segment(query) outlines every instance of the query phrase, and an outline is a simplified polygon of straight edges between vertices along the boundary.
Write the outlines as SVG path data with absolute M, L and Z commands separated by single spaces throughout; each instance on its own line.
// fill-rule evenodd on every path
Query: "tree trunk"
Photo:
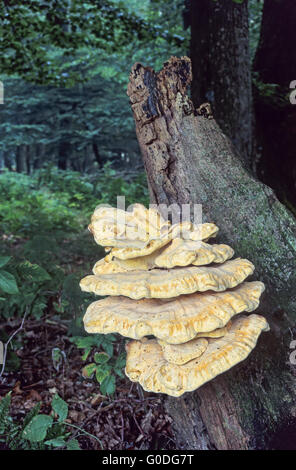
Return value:
M 31 157 L 32 145 L 26 145 L 26 150 L 25 148 L 26 156 L 26 160 L 27 174 L 31 175 Z
M 71 144 L 70 144 L 66 141 L 61 141 L 59 145 L 58 165 L 58 168 L 62 170 L 67 170 L 68 168 L 68 162 L 70 158 L 71 154 Z
M 255 76 L 254 99 L 257 128 L 257 140 L 262 150 L 258 173 L 263 181 L 275 189 L 279 197 L 284 201 L 289 200 L 296 208 L 296 165 L 295 152 L 296 130 L 296 104 L 292 105 L 289 99 L 290 83 L 296 79 L 296 55 L 292 49 L 296 39 L 296 9 L 294 0 L 265 0 L 264 4 L 260 42 L 255 56 L 254 67 Z
M 217 1 L 207 0 L 192 0 L 190 13 L 191 23 L 191 55 L 193 72 L 192 91 L 193 103 L 197 106 L 204 102 L 210 102 L 216 119 L 223 131 L 232 141 L 238 152 L 244 159 L 249 167 L 251 163 L 252 139 L 252 105 L 248 26 L 248 4 L 247 0 L 240 4 L 230 0 Z
M 12 167 L 11 154 L 11 150 L 10 152 L 8 151 L 4 151 L 4 166 L 10 171 L 12 171 Z
M 35 154 L 33 166 L 34 170 L 42 168 L 42 166 L 44 162 L 45 152 L 45 145 L 40 143 L 38 143 L 34 145 Z
M 82 165 L 82 169 L 83 173 L 88 173 L 91 169 L 94 162 L 94 158 L 95 154 L 93 150 L 93 146 L 89 144 L 85 146 L 84 151 L 84 156 Z
M 178 447 L 188 449 L 253 449 L 282 448 L 286 445 L 296 446 L 296 423 L 295 368 L 289 361 L 290 343 L 293 338 L 296 313 L 296 224 L 292 216 L 277 199 L 272 190 L 254 179 L 234 154 L 232 146 L 215 121 L 204 116 L 195 116 L 192 102 L 186 97 L 186 90 L 191 81 L 191 67 L 189 58 L 170 58 L 159 73 L 135 63 L 131 73 L 128 89 L 136 124 L 136 129 L 150 188 L 151 202 L 159 204 L 176 204 L 200 203 L 203 208 L 203 221 L 214 221 L 221 228 L 218 241 L 228 243 L 235 248 L 236 256 L 249 258 L 256 266 L 254 279 L 262 280 L 267 287 L 259 309 L 268 320 L 272 330 L 260 338 L 256 348 L 247 360 L 192 393 L 188 393 L 177 399 L 167 398 L 166 403 L 167 409 L 173 418 Z M 294 440 L 294 444 L 284 444 L 287 434 Z
M 27 168 L 26 167 L 26 146 L 24 145 L 20 145 L 16 147 L 16 171 L 20 173 L 22 173 L 26 172 Z
M 101 168 L 102 168 L 103 164 L 99 149 L 97 144 L 93 140 L 92 145 L 92 147 L 96 162 L 98 163 L 98 167 Z

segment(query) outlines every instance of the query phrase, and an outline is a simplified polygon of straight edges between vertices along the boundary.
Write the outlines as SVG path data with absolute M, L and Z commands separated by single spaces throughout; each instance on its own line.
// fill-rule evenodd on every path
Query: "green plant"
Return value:
M 91 214 L 97 204 L 106 203 L 116 205 L 117 195 L 124 195 L 126 199 L 126 207 L 135 202 L 148 203 L 148 192 L 145 175 L 141 173 L 132 177 L 126 177 L 107 164 L 98 174 L 91 176 L 83 176 L 77 172 L 59 170 L 50 165 L 31 176 L 5 171 L 0 175 L 0 202 L 1 206 L 0 225 L 4 234 L 0 250 L 0 318 L 8 319 L 23 316 L 25 311 L 37 320 L 48 313 L 58 321 L 63 318 L 69 326 L 68 335 L 82 335 L 82 317 L 87 305 L 92 298 L 91 294 L 80 292 L 79 281 L 91 268 L 95 261 L 104 256 L 104 251 L 96 245 L 87 229 Z M 19 368 L 20 360 L 9 345 L 6 371 Z M 110 340 L 101 340 L 99 346 L 112 358 L 114 339 Z M 0 334 L 0 340 L 5 342 L 9 336 L 4 327 Z M 18 335 L 17 340 L 13 343 L 14 348 L 21 346 L 22 336 Z
M 66 430 L 69 425 L 66 421 L 68 414 L 68 405 L 63 399 L 56 394 L 53 398 L 52 403 L 52 415 L 48 415 L 39 413 L 42 403 L 38 403 L 25 417 L 22 423 L 15 422 L 9 414 L 11 399 L 11 392 L 0 400 L 0 442 L 5 443 L 6 447 L 12 450 L 17 450 L 21 449 L 26 450 L 40 450 L 56 448 L 57 447 L 69 450 L 80 450 L 78 440 L 71 438 L 71 433 Z
M 94 376 L 99 384 L 100 382 L 100 390 L 103 395 L 113 395 L 116 389 L 116 376 L 123 377 L 122 369 L 125 365 L 125 353 L 119 354 L 116 358 L 114 354 L 114 343 L 117 339 L 115 335 L 111 334 L 105 335 L 99 335 L 95 335 L 84 337 L 77 336 L 70 339 L 79 348 L 84 350 L 82 357 L 83 361 L 87 359 L 94 348 L 101 348 L 105 351 L 98 352 L 94 352 L 93 357 L 95 361 L 88 364 L 83 368 L 83 375 L 86 377 L 90 377 Z
M 1 257 L 0 258 L 0 295 L 7 294 L 16 294 L 19 292 L 15 277 L 15 276 L 8 271 L 1 269 L 7 265 L 11 258 L 10 256 L 3 256 Z M 5 300 L 4 297 L 0 297 L 0 300 Z
M 90 178 L 73 171 L 61 171 L 50 165 L 31 176 L 6 171 L 0 174 L 0 199 L 1 207 L 0 222 L 3 232 L 19 237 L 32 239 L 37 236 L 45 237 L 48 247 L 52 250 L 59 240 L 66 237 L 71 233 L 81 234 L 83 228 L 87 227 L 92 212 L 98 204 L 107 203 L 112 205 L 116 204 L 117 195 L 125 196 L 127 206 L 135 202 L 149 203 L 149 199 L 146 178 L 144 173 L 139 174 L 127 181 L 107 163 L 103 170 L 95 177 Z
M 12 317 L 16 312 L 19 317 L 23 315 L 26 309 L 37 318 L 41 317 L 46 306 L 47 298 L 47 291 L 53 283 L 56 283 L 58 279 L 58 272 L 55 273 L 56 277 L 54 281 L 52 277 L 46 270 L 37 264 L 34 264 L 27 260 L 20 261 L 11 258 L 9 261 L 10 277 L 11 286 L 20 286 L 12 292 L 12 290 L 4 295 L 2 294 L 0 301 L 0 315 L 6 318 Z M 2 287 L 1 282 L 1 277 L 0 280 L 0 287 Z

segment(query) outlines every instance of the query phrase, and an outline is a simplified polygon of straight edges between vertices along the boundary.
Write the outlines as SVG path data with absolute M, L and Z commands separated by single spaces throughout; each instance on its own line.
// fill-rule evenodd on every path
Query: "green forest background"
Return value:
M 95 448 L 99 441 L 93 434 L 89 438 L 92 445 L 72 435 L 65 423 L 69 407 L 59 389 L 51 404 L 55 417 L 47 409 L 40 415 L 40 408 L 49 398 L 40 399 L 30 415 L 25 418 L 16 411 L 10 417 L 11 396 L 7 394 L 19 380 L 24 387 L 30 380 L 21 374 L 24 359 L 35 340 L 28 332 L 35 325 L 62 325 L 69 340 L 65 346 L 49 344 L 49 361 L 53 378 L 59 373 L 73 343 L 82 355 L 82 379 L 93 380 L 106 400 L 116 399 L 118 381 L 123 380 L 124 350 L 123 340 L 113 335 L 85 335 L 82 324 L 82 316 L 93 297 L 80 291 L 78 282 L 103 254 L 86 229 L 95 206 L 101 203 L 116 205 L 116 195 L 126 196 L 126 206 L 134 202 L 149 203 L 149 196 L 131 110 L 126 91 L 130 69 L 136 61 L 158 70 L 170 56 L 191 56 L 194 71 L 201 60 L 193 45 L 192 14 L 198 14 L 198 1 L 193 9 L 190 0 L 99 0 L 93 1 L 55 0 L 3 1 L 0 5 L 0 79 L 4 86 L 4 103 L 0 105 L 0 222 L 1 226 L 0 265 L 0 340 L 7 345 L 7 357 L 1 373 L 1 395 L 7 397 L 0 402 L 0 445 L 11 448 Z M 241 17 L 246 26 L 242 39 L 247 41 L 246 59 L 242 64 L 244 77 L 250 75 L 250 89 L 256 105 L 249 105 L 253 131 L 244 158 L 251 170 L 276 190 L 279 197 L 294 213 L 296 168 L 291 151 L 291 132 L 286 147 L 287 160 L 279 166 L 276 152 L 282 147 L 281 135 L 276 134 L 276 146 L 270 144 L 270 136 L 264 134 L 266 115 L 280 116 L 281 122 L 288 114 L 286 127 L 294 128 L 289 99 L 289 81 L 295 79 L 292 59 L 281 68 L 291 67 L 284 84 L 275 78 L 263 79 L 264 67 L 260 68 L 258 50 L 266 43 L 266 36 L 259 42 L 264 1 L 259 0 L 227 0 L 224 5 L 225 18 L 233 8 L 243 8 Z M 204 95 L 202 101 L 210 101 L 214 110 L 222 109 L 225 116 L 218 121 L 224 130 L 244 154 L 238 136 L 232 136 L 231 113 L 222 96 Z M 26 327 L 10 342 L 11 336 L 24 318 Z M 276 12 L 266 8 L 266 29 L 270 19 L 276 20 Z M 44 432 L 37 440 L 33 430 L 37 422 Z M 207 70 L 201 69 L 197 80 L 207 79 Z M 196 101 L 200 100 L 194 82 L 191 94 Z M 276 55 L 272 58 L 274 70 L 279 64 Z M 214 32 L 210 41 L 218 41 L 218 32 Z M 266 0 L 265 4 L 271 8 L 272 0 Z M 213 0 L 202 0 L 200 4 L 207 2 L 218 3 Z M 234 89 L 234 83 L 229 82 L 229 90 Z M 267 30 L 267 38 L 272 42 L 272 37 Z M 31 381 L 38 381 L 38 373 Z M 216 56 L 208 59 L 215 63 Z

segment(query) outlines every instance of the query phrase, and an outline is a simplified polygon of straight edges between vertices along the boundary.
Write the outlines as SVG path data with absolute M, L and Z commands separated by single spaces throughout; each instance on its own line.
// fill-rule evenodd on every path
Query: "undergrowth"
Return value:
M 87 336 L 83 330 L 82 319 L 86 307 L 95 297 L 91 294 L 81 292 L 78 281 L 89 272 L 96 261 L 104 255 L 103 249 L 96 245 L 87 229 L 91 214 L 97 205 L 102 203 L 116 205 L 117 194 L 126 197 L 126 207 L 135 202 L 148 203 L 148 194 L 145 177 L 142 173 L 127 181 L 107 165 L 99 176 L 84 176 L 74 171 L 61 171 L 49 166 L 47 168 L 37 171 L 31 176 L 6 171 L 0 174 L 0 227 L 1 231 L 0 262 L 0 321 L 9 324 L 19 318 L 19 324 L 25 314 L 39 320 L 49 316 L 56 321 L 63 321 L 68 327 L 68 335 L 72 337 L 72 342 L 84 351 L 85 368 L 81 373 L 86 377 L 94 377 L 100 384 L 102 393 L 112 395 L 116 386 L 116 376 L 121 376 L 125 358 L 124 353 L 114 356 L 114 342 L 119 339 L 114 335 L 97 335 Z M 16 369 L 21 365 L 15 352 L 27 338 L 21 331 L 9 347 L 6 371 Z M 5 343 L 10 336 L 4 327 L 0 333 L 0 341 Z M 12 432 L 19 436 L 20 428 L 14 428 L 14 424 L 8 420 Z M 95 358 L 88 364 L 89 357 Z

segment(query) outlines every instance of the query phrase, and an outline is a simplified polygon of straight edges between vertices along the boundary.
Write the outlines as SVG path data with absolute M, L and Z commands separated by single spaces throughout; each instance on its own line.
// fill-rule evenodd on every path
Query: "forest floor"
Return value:
M 20 423 L 24 417 L 38 402 L 42 402 L 40 412 L 44 414 L 50 414 L 52 397 L 57 393 L 67 402 L 69 409 L 68 417 L 66 422 L 81 429 L 70 427 L 66 430 L 72 432 L 71 438 L 78 439 L 81 449 L 99 450 L 176 449 L 172 436 L 171 425 L 171 418 L 164 412 L 162 396 L 146 392 L 137 384 L 130 382 L 127 378 L 117 379 L 116 393 L 110 398 L 101 394 L 99 388 L 99 384 L 93 380 L 82 377 L 82 369 L 85 364 L 81 357 L 81 352 L 69 340 L 67 333 L 67 327 L 54 321 L 47 317 L 46 321 L 26 320 L 24 330 L 27 340 L 17 352 L 20 362 L 19 371 L 5 373 L 5 379 L 0 385 L 0 398 L 12 391 L 10 416 Z M 62 350 L 64 359 L 59 367 L 55 366 L 52 356 L 53 349 L 58 347 Z M 19 322 L 11 322 L 6 327 L 11 333 L 19 326 Z

